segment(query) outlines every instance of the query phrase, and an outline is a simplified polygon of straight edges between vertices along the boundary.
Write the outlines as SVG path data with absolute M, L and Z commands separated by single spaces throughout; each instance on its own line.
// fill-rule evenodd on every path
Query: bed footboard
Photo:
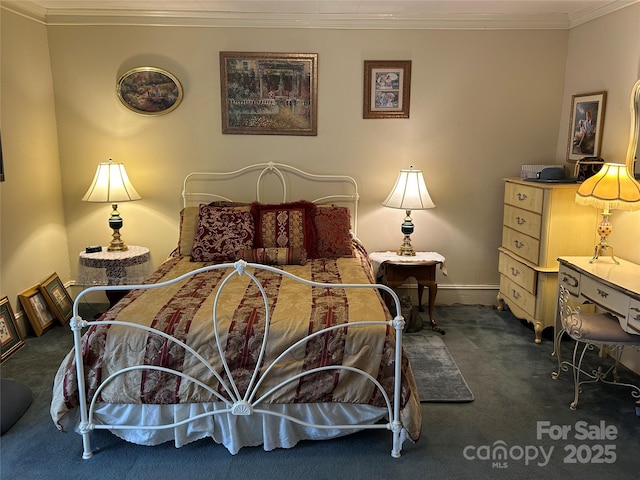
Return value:
M 258 277 L 257 272 L 268 271 L 313 288 L 330 289 L 369 289 L 386 292 L 394 301 L 396 313 L 401 311 L 399 299 L 393 290 L 383 285 L 373 284 L 340 284 L 320 283 L 301 278 L 281 269 L 266 265 L 250 263 L 241 260 L 234 263 L 206 266 L 165 282 L 132 286 L 91 287 L 80 293 L 74 302 L 72 319 L 70 323 L 74 338 L 74 359 L 77 381 L 77 399 L 80 420 L 78 428 L 83 440 L 83 458 L 90 458 L 92 454 L 90 431 L 97 429 L 119 430 L 172 429 L 200 419 L 204 416 L 224 415 L 243 416 L 276 416 L 306 427 L 337 430 L 384 429 L 392 432 L 392 457 L 399 457 L 405 435 L 401 412 L 403 400 L 403 365 L 402 334 L 405 322 L 403 317 L 358 320 L 326 326 L 292 342 L 282 350 L 274 353 L 270 346 L 270 335 L 273 325 L 273 308 L 267 290 Z M 229 269 L 215 291 L 212 316 L 215 361 L 200 349 L 194 348 L 183 337 L 171 335 L 149 325 L 104 317 L 98 320 L 85 320 L 80 317 L 78 307 L 84 296 L 94 291 L 117 290 L 150 290 L 169 286 L 202 273 L 222 269 Z M 97 413 L 105 391 L 112 388 L 127 375 L 148 375 L 153 374 L 174 376 L 179 381 L 210 396 L 221 408 L 162 425 L 105 425 Z M 342 376 L 363 379 L 371 385 L 380 407 L 386 410 L 383 421 L 370 424 L 315 424 L 276 408 L 268 408 L 282 391 L 310 376 L 328 373 L 335 377 Z M 93 326 L 103 326 L 134 329 L 143 333 L 145 337 L 155 336 L 162 343 L 180 347 L 191 364 L 200 366 L 194 370 L 184 371 L 160 365 L 142 364 L 125 365 L 115 371 L 111 371 L 97 384 L 87 389 L 85 357 L 87 346 L 83 330 Z M 373 373 L 349 364 L 328 364 L 313 366 L 284 378 L 279 377 L 288 359 L 313 342 L 322 342 L 338 330 L 365 329 L 374 325 L 386 331 L 390 328 L 395 331 L 395 346 L 393 362 L 393 385 L 383 385 Z M 239 380 L 231 360 L 225 352 L 225 346 L 229 340 L 221 323 L 220 312 L 226 286 L 235 279 L 246 275 L 263 299 L 258 301 L 263 307 L 260 342 L 253 351 L 256 367 Z

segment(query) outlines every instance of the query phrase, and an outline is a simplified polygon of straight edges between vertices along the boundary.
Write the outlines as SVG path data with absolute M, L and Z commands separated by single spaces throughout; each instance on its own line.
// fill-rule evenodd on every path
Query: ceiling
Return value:
M 2 0 L 3 7 L 36 16 L 46 24 L 77 23 L 111 23 L 118 18 L 118 23 L 169 24 L 201 24 L 205 19 L 209 23 L 224 20 L 235 26 L 244 22 L 249 25 L 280 26 L 321 26 L 411 28 L 455 27 L 483 28 L 569 28 L 624 7 L 639 0 L 495 0 L 491 1 L 473 0 L 128 0 Z

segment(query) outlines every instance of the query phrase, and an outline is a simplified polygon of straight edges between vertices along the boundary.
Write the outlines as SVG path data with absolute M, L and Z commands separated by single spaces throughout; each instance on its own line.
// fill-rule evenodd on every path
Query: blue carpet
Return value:
M 161 478 L 200 480 L 232 480 L 248 478 L 264 480 L 289 479 L 322 480 L 337 478 L 375 480 L 402 477 L 421 479 L 427 477 L 442 480 L 479 480 L 512 479 L 527 480 L 602 479 L 637 480 L 640 425 L 635 413 L 635 400 L 627 389 L 606 385 L 589 385 L 582 394 L 580 408 L 574 412 L 568 407 L 574 392 L 570 374 L 553 381 L 550 374 L 557 366 L 557 360 L 551 356 L 552 344 L 548 335 L 543 335 L 543 344 L 535 344 L 533 328 L 508 312 L 489 307 L 465 305 L 435 306 L 434 313 L 438 323 L 447 332 L 443 337 L 425 329 L 417 334 L 438 337 L 444 341 L 474 395 L 474 401 L 466 403 L 422 402 L 423 435 L 416 445 L 406 441 L 400 459 L 391 458 L 391 438 L 388 431 L 366 431 L 328 441 L 302 442 L 294 448 L 266 452 L 260 447 L 242 449 L 236 456 L 207 439 L 176 449 L 171 442 L 154 447 L 135 446 L 101 430 L 92 434 L 92 445 L 99 451 L 91 459 L 83 461 L 80 435 L 57 432 L 49 414 L 53 375 L 72 342 L 70 329 L 57 326 L 42 336 L 26 338 L 26 346 L 1 365 L 1 377 L 15 379 L 30 387 L 33 393 L 33 404 L 0 441 L 0 478 L 15 480 L 65 480 L 71 478 L 99 478 L 103 480 L 153 480 Z M 510 458 L 507 465 L 464 455 L 470 447 L 492 446 L 497 442 L 506 442 L 509 448 L 531 446 L 555 449 L 547 465 Z M 572 434 L 565 439 L 538 438 L 537 424 L 541 421 L 574 429 L 577 422 L 598 426 L 603 422 L 617 431 L 615 440 L 577 440 Z M 615 463 L 567 463 L 567 445 L 595 447 L 605 444 L 615 447 Z M 639 380 L 636 374 L 623 369 L 620 379 L 637 384 Z M 594 361 L 598 361 L 597 352 L 591 352 Z

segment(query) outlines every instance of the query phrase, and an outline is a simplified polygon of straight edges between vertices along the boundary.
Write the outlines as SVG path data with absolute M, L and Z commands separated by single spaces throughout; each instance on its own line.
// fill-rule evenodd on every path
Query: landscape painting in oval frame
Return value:
M 137 113 L 147 115 L 159 115 L 166 114 L 177 108 L 183 98 L 183 89 L 178 79 L 168 71 L 155 67 L 138 67 L 125 72 L 119 79 L 117 83 L 117 95 L 121 102 L 128 108 Z

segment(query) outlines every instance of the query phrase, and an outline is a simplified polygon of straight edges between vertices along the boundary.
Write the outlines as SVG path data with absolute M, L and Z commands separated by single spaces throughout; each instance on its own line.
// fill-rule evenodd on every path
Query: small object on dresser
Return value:
M 594 175 L 599 172 L 604 164 L 604 160 L 599 157 L 585 157 L 580 160 L 577 160 L 575 166 L 574 176 L 581 182 Z
M 565 171 L 564 167 L 560 166 L 552 166 L 550 167 L 545 167 L 542 171 L 538 173 L 536 178 L 529 178 L 525 179 L 526 181 L 544 183 L 575 183 L 577 178 L 567 178 L 565 175 Z
M 88 253 L 93 253 L 102 252 L 102 247 L 100 246 L 88 246 L 85 248 L 85 252 Z
M 553 167 L 556 165 L 543 165 L 537 164 L 539 165 L 521 165 L 521 172 L 520 177 L 523 179 L 534 178 L 538 178 L 541 171 L 545 168 L 549 167 Z

